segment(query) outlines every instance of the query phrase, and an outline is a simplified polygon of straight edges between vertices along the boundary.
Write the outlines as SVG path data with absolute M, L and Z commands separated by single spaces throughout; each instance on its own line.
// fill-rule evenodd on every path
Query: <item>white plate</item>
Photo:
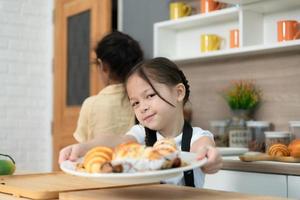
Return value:
M 224 156 L 233 155 L 240 155 L 245 153 L 249 151 L 249 149 L 247 148 L 230 147 L 217 147 L 218 151 L 219 149 L 220 154 Z
M 60 164 L 60 168 L 66 173 L 78 176 L 93 178 L 100 181 L 104 182 L 117 183 L 146 183 L 157 182 L 178 176 L 183 172 L 192 169 L 203 166 L 207 160 L 205 157 L 203 160 L 196 160 L 196 154 L 188 152 L 180 152 L 180 158 L 185 162 L 189 164 L 187 166 L 169 169 L 150 171 L 145 172 L 127 173 L 91 173 L 76 171 L 75 168 L 77 162 L 65 161 Z

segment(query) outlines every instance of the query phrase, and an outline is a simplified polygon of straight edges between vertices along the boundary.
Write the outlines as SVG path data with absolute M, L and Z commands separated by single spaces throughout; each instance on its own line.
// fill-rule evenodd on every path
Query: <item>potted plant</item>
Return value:
M 228 105 L 232 111 L 244 111 L 249 113 L 253 112 L 255 108 L 256 108 L 260 101 L 261 96 L 261 92 L 255 85 L 253 81 L 247 80 L 240 80 L 236 81 L 232 81 L 228 88 L 224 89 L 223 95 Z
M 247 147 L 249 138 L 246 126 L 246 119 L 248 121 L 252 114 L 259 103 L 261 99 L 261 91 L 256 86 L 253 81 L 247 80 L 239 80 L 237 81 L 232 81 L 228 88 L 223 91 L 223 96 L 231 110 L 232 114 L 232 118 L 229 124 L 229 146 L 238 147 Z

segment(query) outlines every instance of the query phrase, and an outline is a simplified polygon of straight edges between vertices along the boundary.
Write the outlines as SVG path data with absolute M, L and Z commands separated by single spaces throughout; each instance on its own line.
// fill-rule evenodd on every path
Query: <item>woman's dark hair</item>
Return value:
M 117 80 L 124 82 L 125 78 L 127 74 L 135 65 L 143 60 L 143 52 L 138 42 L 129 36 L 129 35 L 116 31 L 105 36 L 98 44 L 95 50 L 97 57 L 103 62 L 109 65 L 110 69 L 110 77 Z
M 126 84 L 130 76 L 134 74 L 137 74 L 148 83 L 157 95 L 163 100 L 167 103 L 172 106 L 175 106 L 160 95 L 151 82 L 151 80 L 155 80 L 159 83 L 165 84 L 170 86 L 174 86 L 180 83 L 184 84 L 186 91 L 186 93 L 183 101 L 184 105 L 189 99 L 190 89 L 190 87 L 186 78 L 183 72 L 179 69 L 177 65 L 168 59 L 163 57 L 158 57 L 150 60 L 144 61 L 143 61 L 134 66 L 128 74 L 125 80 L 125 84 Z

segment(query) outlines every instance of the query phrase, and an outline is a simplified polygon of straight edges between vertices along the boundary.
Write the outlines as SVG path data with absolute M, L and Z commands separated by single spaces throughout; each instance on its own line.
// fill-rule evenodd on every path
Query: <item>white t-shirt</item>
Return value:
M 127 133 L 127 135 L 133 136 L 138 142 L 139 143 L 145 145 L 145 130 L 143 126 L 141 125 L 134 125 Z M 193 127 L 193 134 L 191 140 L 190 147 L 193 143 L 200 138 L 204 136 L 207 136 L 213 139 L 213 134 L 208 131 L 202 129 L 198 127 Z M 194 181 L 195 187 L 199 188 L 203 187 L 205 175 L 204 174 L 200 168 L 197 168 L 193 170 L 194 176 Z M 185 185 L 184 179 L 183 174 L 179 176 L 174 178 L 165 180 L 164 182 L 166 183 L 178 185 Z M 182 137 L 182 132 L 181 134 L 174 138 L 177 145 L 178 149 L 181 149 Z M 157 134 L 157 140 L 163 139 L 164 138 L 158 131 Z

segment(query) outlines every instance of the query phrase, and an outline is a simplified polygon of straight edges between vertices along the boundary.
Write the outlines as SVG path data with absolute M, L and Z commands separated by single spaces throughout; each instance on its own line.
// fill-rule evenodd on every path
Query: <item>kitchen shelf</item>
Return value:
M 277 42 L 277 21 L 282 20 L 296 20 L 300 21 L 300 0 L 287 0 L 283 1 L 279 0 L 219 0 L 227 3 L 231 2 L 237 4 L 236 6 L 211 12 L 206 14 L 200 14 L 186 17 L 175 20 L 171 20 L 160 22 L 154 24 L 154 57 L 161 56 L 167 57 L 178 63 L 183 63 L 198 62 L 222 58 L 236 57 L 242 55 L 251 55 L 287 51 L 300 49 L 300 40 L 289 41 L 285 42 Z M 221 50 L 203 53 L 200 50 L 200 38 L 202 34 L 218 34 L 222 39 Z M 237 28 L 240 30 L 240 48 L 232 49 L 229 48 L 229 30 Z
M 298 0 L 217 0 L 217 1 L 230 4 L 237 5 L 243 7 L 243 9 L 247 10 L 251 10 L 256 12 L 265 13 L 270 13 L 280 11 L 293 9 L 296 6 L 300 6 L 300 1 Z
M 300 40 L 296 40 L 294 41 L 288 41 L 274 44 L 262 45 L 255 45 L 242 48 L 239 48 L 224 50 L 208 52 L 204 54 L 200 54 L 197 56 L 179 58 L 181 57 L 173 58 L 171 57 L 170 59 L 179 64 L 184 64 L 197 62 L 214 60 L 216 59 L 231 58 L 241 56 L 246 56 L 264 54 L 280 52 L 283 52 L 296 50 L 300 50 Z
M 238 20 L 238 8 L 233 7 L 231 8 L 225 9 L 218 11 L 212 12 L 205 14 L 199 14 L 187 17 L 180 18 L 175 20 L 169 20 L 157 23 L 154 25 L 156 29 L 167 29 L 177 31 L 195 27 L 200 26 L 204 26 L 212 24 L 225 22 L 227 21 Z

